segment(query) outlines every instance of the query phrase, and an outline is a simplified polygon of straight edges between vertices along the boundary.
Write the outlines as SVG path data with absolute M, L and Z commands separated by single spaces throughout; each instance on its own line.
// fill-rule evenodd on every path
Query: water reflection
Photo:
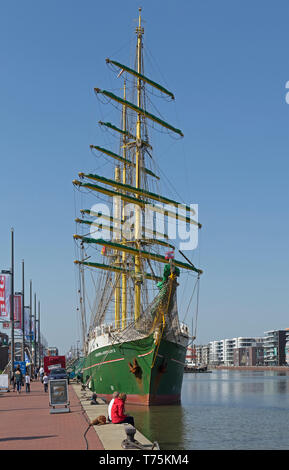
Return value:
M 280 375 L 273 372 L 244 373 L 237 371 L 217 371 L 207 376 L 194 374 L 186 375 L 183 386 L 182 397 L 182 403 L 191 403 L 192 399 L 197 400 L 198 403 L 207 403 L 207 404 L 236 402 L 241 403 L 245 401 L 248 403 L 250 401 L 255 402 L 261 399 L 264 403 L 276 394 L 287 394 L 289 391 L 289 376 L 285 374 Z
M 271 371 L 215 371 L 211 374 L 185 374 L 184 379 L 181 405 L 146 408 L 130 405 L 128 412 L 134 415 L 137 427 L 152 441 L 158 441 L 162 449 L 206 449 L 289 449 L 289 434 L 287 420 L 287 414 L 289 410 L 289 375 L 285 373 L 275 373 Z
M 149 408 L 141 406 L 131 405 L 127 408 L 128 412 L 134 416 L 137 428 L 149 439 L 153 441 L 161 442 L 161 449 L 173 449 L 176 443 L 176 435 L 178 442 L 178 446 L 182 445 L 184 438 L 185 428 L 184 424 L 185 420 L 184 414 L 185 410 L 181 405 L 163 406 L 156 406 Z

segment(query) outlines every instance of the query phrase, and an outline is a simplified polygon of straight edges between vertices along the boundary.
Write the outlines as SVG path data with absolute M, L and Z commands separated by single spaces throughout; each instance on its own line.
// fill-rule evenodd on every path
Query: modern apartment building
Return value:
M 288 338 L 288 330 L 272 330 L 265 332 L 264 340 L 264 365 L 271 366 L 281 366 L 286 364 L 286 341 Z
M 258 365 L 260 366 L 264 365 L 264 348 L 261 344 L 257 346 L 251 346 L 239 348 L 234 349 L 234 366 L 254 366 Z
M 286 364 L 289 365 L 289 329 L 284 330 L 286 331 L 286 335 L 285 352 L 285 356 Z
M 196 355 L 196 364 L 199 365 L 207 365 L 209 362 L 209 345 L 199 345 L 195 347 Z
M 217 365 L 234 366 L 234 352 L 236 349 L 254 347 L 263 343 L 263 338 L 247 337 L 237 337 L 237 338 L 218 340 L 220 341 L 213 341 L 209 343 L 209 363 L 213 365 Z
M 224 359 L 224 365 L 230 365 L 234 363 L 234 350 L 236 346 L 236 338 L 232 338 L 234 339 L 225 339 L 224 342 L 224 355 L 223 353 Z
M 224 364 L 224 340 L 221 340 L 217 341 L 213 341 L 209 343 L 209 364 L 213 365 L 217 365 Z
M 200 345 L 195 347 L 195 360 L 197 364 L 209 364 L 213 365 L 238 366 L 245 365 L 252 366 L 257 365 L 276 366 L 289 365 L 289 329 L 283 330 L 273 330 L 265 332 L 263 337 L 241 337 L 212 341 L 207 345 Z

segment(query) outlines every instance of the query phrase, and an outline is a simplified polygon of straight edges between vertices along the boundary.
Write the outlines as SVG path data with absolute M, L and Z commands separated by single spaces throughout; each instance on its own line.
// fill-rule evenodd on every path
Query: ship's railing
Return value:
M 96 327 L 91 331 L 89 335 L 89 340 L 106 334 L 120 333 L 125 330 L 116 329 L 113 323 L 109 323 L 107 324 L 103 324 Z M 144 333 L 149 330 L 153 323 L 152 319 L 147 319 L 143 318 L 142 322 L 140 322 L 138 330 L 140 334 L 141 330 Z M 175 334 L 177 333 L 177 329 L 182 335 L 189 336 L 189 329 L 188 325 L 183 322 L 182 321 L 175 330 Z M 127 325 L 125 329 L 127 331 L 135 325 L 133 321 L 132 323 Z
M 122 330 L 115 328 L 115 325 L 111 323 L 107 323 L 109 324 L 103 324 L 96 327 L 92 330 L 89 336 L 90 336 L 90 339 L 103 335 L 111 333 L 116 333 Z M 129 327 L 130 325 L 126 326 Z
M 90 332 L 90 339 L 99 336 L 113 332 L 115 330 L 114 325 L 110 323 L 111 324 L 103 324 L 96 327 Z

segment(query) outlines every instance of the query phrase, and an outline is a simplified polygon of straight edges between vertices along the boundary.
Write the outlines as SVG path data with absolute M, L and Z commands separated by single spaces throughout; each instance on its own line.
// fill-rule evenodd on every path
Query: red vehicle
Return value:
M 66 360 L 65 356 L 45 356 L 44 359 L 44 371 L 48 376 L 52 369 L 60 368 L 65 369 L 66 367 Z

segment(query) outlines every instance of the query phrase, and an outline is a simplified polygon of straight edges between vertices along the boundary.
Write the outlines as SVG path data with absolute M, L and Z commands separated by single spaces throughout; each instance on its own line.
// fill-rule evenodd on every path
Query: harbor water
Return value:
M 162 450 L 289 450 L 289 429 L 288 425 L 289 409 L 289 374 L 284 372 L 259 371 L 214 370 L 210 373 L 188 373 L 184 375 L 181 404 L 173 406 L 161 406 L 148 408 L 133 406 L 128 406 L 127 411 L 134 415 L 137 427 L 149 440 L 158 442 Z

